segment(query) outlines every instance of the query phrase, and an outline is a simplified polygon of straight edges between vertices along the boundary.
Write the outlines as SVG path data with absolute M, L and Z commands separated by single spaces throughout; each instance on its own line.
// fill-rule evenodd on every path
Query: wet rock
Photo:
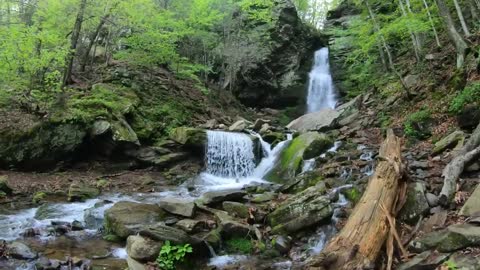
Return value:
M 53 230 L 54 231 L 56 235 L 63 235 L 67 233 L 72 230 L 71 225 L 69 222 L 57 221 L 52 221 L 51 223 Z
M 425 195 L 427 202 L 428 203 L 430 207 L 434 207 L 438 206 L 438 196 L 434 195 L 435 194 L 429 193 L 427 192 Z
M 207 205 L 212 204 L 219 203 L 225 201 L 235 201 L 242 200 L 242 199 L 246 194 L 246 192 L 242 190 L 236 189 L 234 190 L 233 190 L 210 191 L 205 193 L 204 194 L 200 200 L 200 202 Z
M 105 208 L 105 206 L 109 205 L 113 202 L 107 201 L 102 201 L 97 203 L 91 208 L 85 209 L 84 213 L 84 217 L 85 227 L 89 229 L 99 229 L 102 227 L 104 219 L 103 208 Z
M 397 270 L 426 270 L 430 269 L 432 270 L 436 269 L 438 265 L 439 265 L 448 259 L 449 254 L 434 252 L 436 251 L 426 251 L 417 255 L 413 258 L 409 260 L 409 261 L 398 266 Z
M 168 217 L 162 221 L 166 224 L 164 225 L 171 226 L 172 226 L 176 224 L 179 220 L 178 218 L 174 217 Z
M 461 209 L 459 213 L 459 215 L 467 216 L 471 216 L 475 214 L 478 216 L 480 212 L 480 185 L 478 185 L 474 191 L 470 196 Z
M 291 243 L 292 239 L 289 237 L 285 237 L 280 235 L 280 236 L 275 237 L 273 241 L 274 243 L 274 248 L 281 254 L 287 254 L 289 251 L 291 247 Z
M 264 141 L 273 145 L 274 144 L 284 140 L 285 139 L 285 135 L 283 133 L 277 132 L 269 132 L 269 133 L 262 135 L 262 137 Z
M 225 211 L 229 213 L 235 217 L 244 218 L 248 218 L 249 216 L 249 207 L 243 203 L 242 203 L 226 201 L 222 203 L 222 206 Z
M 457 268 L 455 269 L 464 270 L 479 270 L 480 268 L 480 257 L 476 256 L 472 256 L 471 254 L 465 254 L 461 252 L 456 252 L 449 258 L 449 262 Z
M 140 236 L 132 235 L 127 238 L 126 247 L 127 253 L 129 257 L 141 262 L 153 261 L 157 258 L 160 251 L 162 245 L 160 242 L 156 242 L 150 239 Z
M 253 126 L 253 130 L 258 132 L 261 128 L 262 130 L 263 125 L 267 124 L 267 126 L 270 122 L 269 120 L 259 119 L 257 119 L 254 124 Z
M 229 131 L 240 132 L 248 128 L 248 126 L 252 124 L 252 123 L 244 119 L 242 119 L 237 121 L 228 128 Z
M 427 213 L 430 207 L 425 196 L 425 185 L 420 182 L 416 182 L 408 185 L 407 192 L 407 198 L 405 204 L 399 214 L 399 219 L 409 224 L 415 225 L 419 218 Z
M 187 217 L 193 217 L 195 213 L 195 205 L 193 201 L 187 199 L 177 198 L 161 198 L 158 204 L 161 208 L 166 211 L 173 214 L 182 216 Z
M 314 158 L 319 156 L 333 146 L 334 142 L 330 137 L 325 134 L 321 133 L 308 145 L 303 154 L 303 159 L 306 160 Z
M 202 150 L 206 147 L 207 139 L 206 131 L 203 129 L 184 127 L 179 127 L 174 129 L 171 135 L 171 139 L 178 143 L 187 147 L 190 147 L 196 150 Z
M 206 221 L 200 220 L 186 219 L 182 219 L 175 224 L 176 227 L 190 234 L 199 232 L 204 231 L 207 227 Z
M 433 151 L 432 149 L 432 154 L 436 155 L 441 153 L 450 147 L 456 147 L 454 148 L 461 147 L 463 144 L 465 139 L 465 135 L 463 131 L 458 130 L 451 133 L 447 136 L 443 138 L 435 144 Z
M 77 184 L 76 185 L 75 183 L 70 185 L 68 192 L 68 201 L 73 202 L 79 201 L 82 202 L 88 199 L 91 199 L 97 197 L 100 193 L 100 192 L 97 188 L 91 187 L 85 185 Z
M 267 123 L 266 123 L 262 125 L 259 131 L 259 134 L 263 134 L 261 135 L 265 134 L 271 130 L 273 128 Z
M 71 227 L 72 231 L 80 231 L 85 229 L 83 225 L 80 221 L 75 220 L 71 223 Z
M 7 245 L 7 251 L 9 255 L 13 258 L 23 260 L 31 260 L 37 258 L 37 253 L 32 251 L 28 246 L 20 242 L 12 242 Z
M 127 261 L 128 267 L 129 270 L 147 270 L 147 267 L 143 264 L 130 257 L 127 257 Z
M 480 245 L 480 227 L 475 225 L 467 224 L 455 224 L 457 225 L 452 225 L 443 230 L 429 233 L 411 242 L 410 247 L 415 251 L 424 251 L 430 249 L 435 249 L 441 252 L 450 252 L 465 248 L 467 247 Z
M 128 236 L 133 234 L 142 227 L 151 224 L 156 224 L 165 218 L 166 214 L 160 207 L 156 205 L 122 201 L 117 203 L 112 207 L 105 211 L 105 215 L 104 226 L 107 234 L 113 234 L 125 240 Z
M 218 125 L 218 121 L 215 119 L 209 119 L 211 120 L 207 120 L 207 122 L 201 125 L 200 128 L 209 129 L 213 129 Z
M 0 192 L 2 192 L 6 194 L 7 195 L 11 195 L 13 194 L 13 190 L 9 185 L 7 181 L 7 177 L 5 176 L 0 176 Z
M 236 220 L 225 211 L 216 210 L 214 213 L 216 218 L 219 225 L 219 229 L 222 236 L 231 237 L 246 237 L 254 232 L 254 228 L 249 225 Z
M 254 194 L 248 197 L 251 202 L 255 203 L 259 203 L 268 202 L 273 200 L 277 198 L 278 194 L 274 192 L 263 192 L 265 193 L 258 194 Z
M 334 121 L 341 115 L 338 111 L 331 109 L 323 109 L 322 111 L 306 114 L 294 120 L 287 125 L 287 128 L 301 132 L 316 131 L 326 131 L 330 129 L 334 126 Z
M 429 167 L 428 161 L 418 161 L 416 160 L 412 162 L 409 165 L 409 166 L 412 170 L 421 169 L 428 169 Z
M 180 229 L 168 226 L 161 223 L 156 224 L 148 225 L 142 228 L 139 233 L 142 236 L 147 237 L 153 240 L 158 241 L 169 241 L 175 244 L 187 244 L 185 243 L 191 244 L 195 252 L 203 253 L 204 251 L 205 245 L 202 240 L 193 236 L 189 236 L 187 233 Z
M 268 221 L 273 228 L 271 233 L 290 233 L 295 232 L 307 227 L 320 223 L 329 219 L 333 215 L 333 210 L 330 204 L 330 200 L 325 196 L 320 195 L 324 194 L 326 189 L 324 183 L 321 183 L 309 188 L 304 191 L 293 196 L 281 203 L 276 210 L 268 215 Z

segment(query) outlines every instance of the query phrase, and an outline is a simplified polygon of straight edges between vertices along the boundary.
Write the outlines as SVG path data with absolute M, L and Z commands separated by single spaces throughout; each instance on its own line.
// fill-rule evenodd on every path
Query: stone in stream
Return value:
M 214 214 L 217 220 L 218 225 L 219 223 L 220 234 L 225 237 L 246 237 L 250 235 L 254 235 L 254 228 L 248 224 L 243 223 L 237 220 L 233 217 L 228 214 L 227 212 L 219 210 L 214 210 Z
M 224 201 L 222 204 L 223 209 L 227 212 L 236 217 L 242 218 L 246 218 L 249 217 L 249 210 L 247 205 L 243 203 L 227 201 Z
M 147 237 L 155 241 L 169 241 L 176 245 L 185 244 L 189 244 L 192 246 L 194 253 L 199 254 L 208 253 L 208 249 L 202 239 L 196 238 L 198 237 L 188 235 L 187 233 L 180 229 L 168 226 L 161 223 L 156 223 L 158 224 L 153 224 L 144 226 L 139 232 L 141 236 Z
M 236 189 L 231 190 L 211 191 L 210 191 L 203 194 L 202 198 L 198 201 L 200 202 L 207 205 L 211 204 L 220 203 L 224 201 L 233 201 L 242 200 L 246 193 L 245 191 L 237 189 Z
M 127 259 L 128 269 L 131 270 L 145 270 L 147 269 L 146 265 L 143 264 L 128 256 Z
M 206 221 L 202 220 L 185 219 L 178 221 L 174 226 L 190 234 L 199 232 L 203 231 L 208 227 L 206 223 Z
M 471 216 L 474 215 L 479 216 L 480 214 L 480 184 L 479 184 L 474 191 L 470 196 L 461 209 L 459 213 L 459 215 L 467 216 Z
M 320 133 L 306 148 L 303 154 L 303 160 L 306 160 L 314 158 L 319 156 L 323 153 L 327 151 L 329 149 L 334 145 L 334 142 L 330 137 L 323 133 Z
M 100 192 L 97 188 L 86 186 L 87 185 L 77 184 L 74 183 L 70 185 L 68 192 L 68 201 L 73 202 L 79 201 L 82 202 L 88 200 L 86 199 L 91 199 L 97 197 L 100 193 Z
M 193 217 L 195 213 L 195 208 L 196 208 L 195 204 L 192 200 L 179 198 L 167 198 L 169 197 L 160 199 L 159 203 L 158 203 L 161 208 L 166 211 L 173 214 L 185 217 Z
M 187 147 L 190 147 L 199 150 L 204 149 L 207 143 L 207 135 L 205 130 L 196 128 L 184 127 L 175 128 L 171 134 L 171 139 L 176 142 Z
M 31 260 L 37 258 L 37 253 L 33 252 L 28 246 L 20 242 L 14 242 L 7 244 L 7 254 L 8 254 L 13 258 L 23 260 Z
M 419 252 L 425 251 L 431 249 L 435 249 L 441 252 L 450 252 L 462 249 L 468 247 L 476 246 L 480 245 L 480 227 L 472 224 L 456 224 L 450 226 L 443 230 L 429 233 L 411 242 L 410 246 L 412 250 Z
M 300 230 L 309 227 L 327 220 L 333 215 L 333 209 L 327 196 L 322 196 L 326 191 L 325 183 L 320 183 L 315 186 L 309 188 L 291 197 L 280 204 L 277 209 L 268 215 L 268 220 L 273 229 L 272 228 L 272 233 L 292 233 Z
M 162 243 L 154 241 L 150 239 L 140 236 L 136 235 L 132 235 L 127 238 L 126 249 L 128 256 L 138 261 L 143 262 L 153 261 L 157 258 L 161 248 Z
M 93 207 L 85 209 L 84 212 L 84 219 L 85 227 L 89 229 L 99 229 L 102 227 L 104 220 L 103 208 L 108 205 L 112 204 L 112 202 L 107 200 L 103 200 L 103 201 L 95 203 Z
M 248 128 L 252 123 L 244 119 L 240 119 L 230 126 L 228 129 L 230 131 L 240 132 Z
M 7 195 L 11 195 L 13 194 L 13 190 L 9 185 L 7 181 L 7 177 L 5 176 L 0 176 L 0 192 L 2 192 L 6 194 Z
M 123 201 L 117 203 L 112 207 L 105 211 L 105 215 L 104 226 L 107 234 L 113 234 L 125 240 L 130 235 L 134 234 L 144 227 L 153 224 L 155 224 L 161 221 L 165 218 L 166 214 L 159 206 L 152 204 L 147 204 Z
M 424 215 L 428 213 L 430 207 L 425 196 L 425 186 L 423 182 L 416 182 L 408 185 L 407 192 L 407 198 L 405 204 L 401 210 L 399 214 L 399 219 L 409 224 L 413 225 L 417 223 L 419 218 Z
M 274 248 L 281 254 L 287 254 L 289 251 L 291 247 L 291 243 L 292 239 L 289 237 L 285 237 L 281 235 L 276 237 L 275 237 L 273 241 L 274 243 Z

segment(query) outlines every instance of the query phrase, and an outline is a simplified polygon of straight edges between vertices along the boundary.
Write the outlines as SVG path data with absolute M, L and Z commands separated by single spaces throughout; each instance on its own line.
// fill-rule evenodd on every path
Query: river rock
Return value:
M 424 215 L 428 213 L 430 207 L 425 196 L 425 187 L 424 183 L 420 182 L 416 182 L 408 185 L 407 192 L 407 198 L 405 204 L 401 210 L 399 214 L 399 219 L 409 224 L 416 224 L 419 218 Z
M 174 224 L 176 225 L 174 226 L 188 233 L 195 233 L 200 232 L 206 229 L 207 225 L 205 221 L 203 220 L 183 219 Z
M 291 247 L 291 243 L 292 239 L 289 237 L 285 237 L 280 235 L 280 236 L 275 237 L 273 241 L 274 243 L 274 248 L 281 254 L 287 254 L 289 251 Z
M 480 213 L 480 185 L 478 185 L 474 191 L 470 196 L 461 209 L 459 213 L 460 215 L 467 216 L 471 216 L 474 214 L 479 215 Z
M 470 254 L 466 254 L 460 251 L 455 253 L 449 257 L 449 262 L 457 268 L 455 269 L 462 270 L 479 270 L 480 268 L 480 257 L 478 256 L 473 256 Z
M 89 229 L 99 229 L 102 227 L 104 219 L 104 210 L 107 206 L 112 204 L 112 202 L 110 201 L 100 201 L 102 202 L 97 202 L 93 207 L 85 209 L 84 214 L 84 219 L 85 227 Z
M 269 120 L 259 119 L 257 119 L 254 124 L 253 126 L 253 130 L 258 132 L 258 130 L 259 132 L 266 123 L 267 125 L 271 122 Z
M 196 150 L 203 150 L 207 143 L 207 138 L 206 131 L 203 129 L 194 128 L 186 127 L 179 127 L 174 129 L 171 135 L 171 139 L 176 142 L 187 147 L 190 147 Z
M 7 245 L 7 251 L 9 255 L 13 258 L 23 260 L 31 260 L 37 258 L 37 253 L 33 252 L 28 246 L 20 242 L 12 242 Z
M 434 195 L 436 194 L 428 193 L 428 191 L 425 195 L 427 202 L 428 203 L 430 207 L 434 207 L 438 206 L 439 201 L 438 196 Z
M 161 208 L 166 211 L 173 214 L 182 216 L 187 217 L 193 217 L 195 212 L 195 203 L 191 200 L 179 198 L 161 198 L 158 204 Z
M 438 265 L 439 265 L 448 259 L 449 255 L 448 253 L 440 253 L 433 251 L 426 251 L 417 255 L 413 258 L 409 260 L 409 261 L 398 266 L 397 270 L 417 270 L 436 269 Z
M 435 249 L 441 252 L 450 252 L 472 246 L 476 246 L 480 245 L 480 227 L 475 225 L 469 224 L 456 224 L 450 226 L 443 230 L 439 231 L 432 232 L 425 235 L 420 238 L 413 241 L 410 245 L 413 250 L 418 251 L 424 251 L 430 249 Z
M 189 236 L 186 232 L 180 229 L 168 226 L 161 223 L 157 223 L 155 224 L 147 225 L 139 232 L 141 236 L 147 237 L 153 240 L 158 241 L 169 241 L 176 245 L 185 244 L 187 243 L 192 245 L 194 252 L 200 252 L 198 253 L 209 252 L 201 249 L 205 249 L 205 245 L 202 240 L 193 236 Z
M 252 124 L 252 123 L 244 119 L 242 119 L 237 121 L 228 128 L 229 131 L 238 132 L 240 132 L 248 128 L 248 126 Z
M 314 158 L 319 156 L 333 146 L 334 142 L 330 137 L 325 134 L 321 133 L 312 141 L 305 150 L 303 154 L 303 160 L 306 160 Z
M 208 205 L 208 204 L 212 204 L 219 203 L 225 201 L 235 201 L 242 200 L 242 199 L 246 194 L 246 192 L 242 190 L 236 189 L 232 189 L 234 190 L 229 190 L 211 191 L 204 193 L 201 199 L 200 200 L 201 203 Z
M 219 225 L 219 229 L 222 236 L 227 237 L 246 237 L 251 234 L 255 231 L 253 227 L 249 225 L 236 220 L 235 218 L 231 216 L 225 211 L 215 210 L 214 213 L 216 218 Z
M 340 116 L 340 112 L 332 109 L 324 109 L 317 112 L 306 114 L 294 120 L 287 125 L 287 128 L 301 132 L 316 131 L 326 131 L 332 128 L 336 119 Z
M 317 132 L 308 132 L 300 135 L 295 138 L 290 144 L 282 153 L 279 160 L 271 171 L 266 175 L 266 179 L 278 183 L 284 183 L 294 178 L 296 174 L 300 172 L 303 159 L 305 151 L 309 148 L 312 143 L 316 141 L 324 141 L 319 144 L 324 145 L 329 144 L 325 141 L 325 135 L 321 134 Z M 313 145 L 309 153 L 314 153 Z
M 68 201 L 73 202 L 79 201 L 82 202 L 88 199 L 91 199 L 97 197 L 100 193 L 100 191 L 96 188 L 80 184 L 76 184 L 74 183 L 70 185 L 68 192 Z
M 463 144 L 465 139 L 465 135 L 463 131 L 458 130 L 451 133 L 447 136 L 443 138 L 435 144 L 433 151 L 432 149 L 432 154 L 436 155 L 442 152 L 448 148 L 453 146 L 454 148 L 461 147 Z
M 150 239 L 141 236 L 135 235 L 131 235 L 127 238 L 126 247 L 128 256 L 138 261 L 142 262 L 153 261 L 157 258 L 159 253 L 162 246 L 161 242 L 156 242 Z
M 320 195 L 325 194 L 326 188 L 324 183 L 320 183 L 315 186 L 309 188 L 289 198 L 280 204 L 277 209 L 268 215 L 268 221 L 273 228 L 271 233 L 292 233 L 327 220 L 333 215 L 333 209 L 330 204 L 330 200 L 325 196 Z
M 129 270 L 147 270 L 147 267 L 143 264 L 130 257 L 127 257 L 127 261 L 128 267 Z
M 249 217 L 249 213 L 248 206 L 243 203 L 227 201 L 224 201 L 222 204 L 223 209 L 227 212 L 236 217 L 243 218 L 247 218 Z
M 157 223 L 165 218 L 166 214 L 160 207 L 156 205 L 123 201 L 117 203 L 112 207 L 105 211 L 105 229 L 107 233 L 113 234 L 125 240 L 128 236 L 133 234 L 142 227 Z

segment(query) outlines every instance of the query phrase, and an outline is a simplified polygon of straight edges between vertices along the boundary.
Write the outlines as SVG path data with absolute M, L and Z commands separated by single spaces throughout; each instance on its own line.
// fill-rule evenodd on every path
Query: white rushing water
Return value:
M 329 50 L 325 47 L 315 52 L 314 65 L 309 75 L 309 80 L 307 100 L 307 113 L 316 112 L 322 109 L 329 108 L 334 109 L 336 104 L 336 97 L 329 65 Z

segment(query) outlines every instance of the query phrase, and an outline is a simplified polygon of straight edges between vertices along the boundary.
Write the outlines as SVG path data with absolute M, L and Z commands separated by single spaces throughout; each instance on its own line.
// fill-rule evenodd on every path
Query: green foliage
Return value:
M 45 192 L 41 191 L 35 193 L 32 199 L 32 202 L 36 204 L 44 200 L 47 196 L 47 194 Z
M 472 103 L 480 101 L 480 84 L 479 82 L 475 82 L 468 85 L 450 102 L 449 111 L 453 113 L 460 113 L 465 106 Z
M 238 237 L 234 237 L 229 239 L 225 242 L 227 252 L 232 253 L 251 254 L 253 250 L 253 245 L 250 239 L 242 238 Z
M 428 127 L 428 124 L 431 119 L 431 114 L 429 110 L 425 109 L 410 114 L 407 118 L 404 124 L 404 131 L 407 136 L 412 138 L 423 139 L 430 137 L 431 133 Z
M 186 255 L 193 252 L 193 250 L 190 244 L 180 245 L 171 245 L 168 239 L 163 245 L 160 251 L 159 255 L 156 260 L 158 267 L 163 270 L 172 270 L 176 269 L 176 264 L 183 261 Z
M 444 263 L 443 265 L 447 267 L 448 270 L 455 270 L 459 269 L 454 261 L 450 260 L 449 260 L 445 262 Z

